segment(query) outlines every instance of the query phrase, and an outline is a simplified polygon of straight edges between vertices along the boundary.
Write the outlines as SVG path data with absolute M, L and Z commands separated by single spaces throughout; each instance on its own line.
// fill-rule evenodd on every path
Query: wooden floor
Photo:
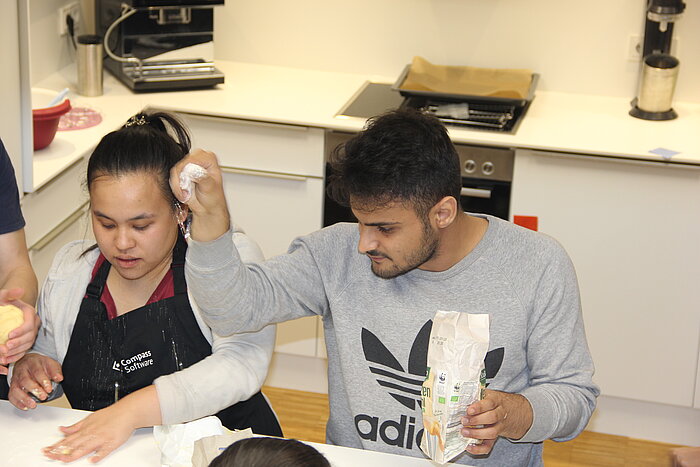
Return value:
M 670 451 L 675 445 L 633 439 L 625 437 L 588 432 L 584 432 L 572 441 L 561 443 L 546 441 L 544 451 L 544 462 L 546 467 L 583 467 L 600 466 L 671 467 Z M 279 418 L 285 437 L 323 443 L 325 439 L 325 425 L 328 418 L 327 395 L 269 387 L 264 387 L 263 391 L 272 404 Z

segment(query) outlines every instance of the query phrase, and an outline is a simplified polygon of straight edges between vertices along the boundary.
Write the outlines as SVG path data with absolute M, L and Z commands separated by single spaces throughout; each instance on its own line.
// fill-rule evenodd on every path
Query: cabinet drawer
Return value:
M 63 246 L 72 241 L 82 239 L 89 239 L 94 240 L 90 226 L 89 205 L 87 201 L 82 206 L 44 237 L 35 243 L 29 250 L 32 266 L 36 274 L 39 285 L 43 283 L 53 262 L 54 257 Z
M 247 235 L 259 244 L 266 258 L 285 253 L 293 239 L 320 229 L 322 220 L 323 184 L 322 179 L 310 178 L 303 180 L 288 180 L 228 172 L 224 169 L 223 182 L 228 206 L 233 222 L 243 228 Z
M 88 200 L 87 194 L 83 189 L 83 184 L 86 169 L 84 159 L 81 159 L 39 190 L 25 195 L 21 201 L 22 210 L 26 223 L 25 230 L 28 248 L 31 248 L 44 237 L 71 215 Z
M 323 177 L 323 130 L 300 126 L 266 123 L 182 113 L 180 115 L 192 134 L 192 148 L 202 148 L 213 152 L 217 155 L 220 165 L 235 169 L 264 171 L 272 173 L 319 177 Z

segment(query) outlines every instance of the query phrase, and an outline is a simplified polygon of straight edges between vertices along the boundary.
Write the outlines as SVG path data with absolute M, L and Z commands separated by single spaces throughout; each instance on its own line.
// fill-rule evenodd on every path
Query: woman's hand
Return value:
M 484 398 L 470 405 L 467 409 L 466 416 L 462 418 L 462 436 L 482 440 L 481 444 L 468 446 L 465 450 L 474 455 L 484 455 L 490 453 L 498 437 L 505 437 L 513 439 L 520 439 L 528 432 L 533 420 L 532 409 L 528 400 L 521 395 L 486 389 Z
M 192 238 L 198 241 L 211 241 L 223 235 L 229 228 L 229 216 L 223 189 L 222 175 L 215 154 L 199 149 L 195 149 L 171 169 L 170 178 L 170 185 L 175 197 L 183 203 L 187 204 L 193 215 L 191 230 Z M 195 164 L 206 170 L 206 174 L 194 180 L 194 188 L 191 193 L 184 192 L 180 185 L 180 176 L 185 166 L 190 163 Z
M 60 428 L 64 435 L 64 439 L 42 450 L 46 457 L 64 462 L 71 462 L 91 454 L 90 462 L 98 462 L 129 439 L 134 430 L 138 427 L 137 419 L 138 415 L 122 409 L 117 404 L 110 406 L 95 412 L 74 425 Z
M 64 439 L 43 449 L 44 455 L 52 459 L 70 463 L 89 454 L 91 462 L 98 462 L 127 441 L 136 428 L 147 427 L 161 424 L 160 406 L 156 390 L 154 385 L 150 385 L 129 395 L 110 406 L 95 412 L 74 425 L 59 428 L 64 434 Z
M 10 402 L 18 408 L 22 410 L 34 409 L 37 405 L 35 401 L 30 397 L 29 392 L 41 401 L 46 400 L 52 391 L 52 381 L 57 383 L 63 380 L 62 370 L 60 364 L 55 360 L 49 357 L 34 353 L 29 353 L 20 359 L 14 366 L 8 398 Z
M 13 330 L 9 334 L 9 339 L 4 345 L 0 345 L 0 374 L 7 374 L 7 369 L 5 365 L 18 361 L 32 347 L 40 326 L 41 322 L 33 307 L 18 299 L 23 296 L 24 292 L 22 288 L 15 288 L 13 289 L 0 289 L 0 305 L 5 305 L 10 304 L 16 306 L 22 310 L 24 319 L 23 324 Z

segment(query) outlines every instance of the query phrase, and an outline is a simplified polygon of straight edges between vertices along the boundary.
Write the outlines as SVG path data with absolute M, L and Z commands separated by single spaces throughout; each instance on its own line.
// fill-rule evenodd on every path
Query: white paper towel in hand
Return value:
M 161 465 L 171 467 L 191 467 L 195 441 L 205 437 L 217 435 L 221 435 L 228 432 L 222 425 L 219 419 L 214 416 L 209 416 L 204 418 L 190 422 L 181 424 L 158 426 L 154 427 L 153 432 L 155 440 L 161 452 Z
M 179 186 L 186 198 L 182 202 L 187 202 L 194 191 L 194 183 L 208 174 L 205 168 L 193 163 L 188 163 L 183 169 L 179 176 Z

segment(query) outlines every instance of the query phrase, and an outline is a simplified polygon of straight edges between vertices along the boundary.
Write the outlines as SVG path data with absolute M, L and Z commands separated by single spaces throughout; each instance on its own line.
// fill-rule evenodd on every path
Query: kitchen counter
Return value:
M 75 94 L 75 67 L 67 67 L 35 86 L 58 90 L 68 86 L 72 91 L 69 95 L 73 107 L 90 107 L 103 113 L 103 123 L 89 129 L 58 132 L 54 142 L 47 148 L 34 153 L 33 170 L 34 191 L 90 152 L 102 136 L 123 124 L 128 117 L 146 107 L 214 116 L 352 131 L 359 131 L 366 121 L 360 119 L 334 116 L 360 88 L 365 81 L 392 83 L 395 77 L 327 72 L 234 62 L 217 61 L 217 67 L 226 74 L 226 83 L 213 89 L 186 91 L 134 94 L 105 71 L 104 95 L 92 99 Z M 700 166 L 700 104 L 674 103 L 679 119 L 663 122 L 653 122 L 636 119 L 628 115 L 630 99 L 537 91 L 534 100 L 515 135 L 451 128 L 450 134 L 454 142 L 495 146 L 538 149 L 550 151 L 696 165 Z M 670 157 L 650 152 L 660 149 L 674 154 Z
M 83 418 L 90 412 L 41 405 L 36 409 L 25 412 L 15 408 L 7 401 L 0 401 L 0 426 L 4 427 L 3 434 L 0 438 L 0 448 L 4 465 L 19 467 L 55 466 L 59 463 L 43 456 L 40 449 L 62 439 L 57 426 L 70 426 Z M 365 467 L 385 467 L 390 466 L 413 467 L 433 467 L 439 465 L 429 460 L 310 442 L 308 443 L 324 454 L 334 467 L 354 467 L 358 465 Z M 154 438 L 152 428 L 137 429 L 135 434 L 123 445 L 98 464 L 103 467 L 117 466 L 146 467 L 160 467 L 161 455 Z M 94 465 L 85 457 L 69 465 L 78 466 Z

